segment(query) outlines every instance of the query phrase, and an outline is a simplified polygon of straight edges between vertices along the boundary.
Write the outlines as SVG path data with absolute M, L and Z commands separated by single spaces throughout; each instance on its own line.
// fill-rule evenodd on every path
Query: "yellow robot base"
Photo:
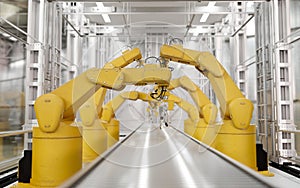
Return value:
M 83 127 L 82 133 L 83 139 L 83 154 L 82 152 L 83 158 L 83 163 L 87 163 L 92 161 L 96 158 L 107 149 L 107 132 L 104 126 L 102 126 L 100 121 L 97 120 L 95 124 L 93 126 L 89 127 Z
M 224 122 L 222 125 L 216 126 L 217 134 L 217 136 L 214 143 L 215 149 L 216 149 L 234 159 L 251 168 L 255 170 L 257 170 L 256 163 L 256 127 L 252 125 L 248 127 L 248 128 L 244 130 L 240 130 L 235 128 L 230 120 L 224 120 Z
M 52 133 L 46 133 L 41 131 L 38 127 L 34 127 L 33 130 L 32 167 L 32 176 L 29 184 L 20 183 L 15 187 L 56 187 L 58 186 L 81 169 L 82 165 L 82 138 L 78 127 L 71 126 L 61 123 L 56 132 Z
M 115 119 L 112 119 L 109 124 L 106 125 L 106 128 L 108 132 L 107 139 L 107 148 L 109 148 L 119 141 L 119 121 Z
M 216 137 L 215 125 L 207 125 L 204 121 L 203 119 L 200 119 L 198 123 L 196 124 L 189 119 L 188 119 L 184 121 L 184 132 L 196 139 L 212 147 L 214 147 L 213 144 Z
M 184 123 L 184 129 L 185 133 L 206 144 L 216 149 L 234 159 L 253 169 L 257 171 L 256 162 L 256 139 L 255 132 L 256 134 L 255 126 L 251 126 L 245 130 L 239 130 L 233 127 L 231 120 L 224 120 L 224 124 L 220 125 L 205 125 L 202 119 L 198 122 L 196 126 L 190 119 L 186 119 Z M 269 176 L 270 177 L 275 175 L 268 171 L 259 171 L 259 173 L 265 176 Z
M 119 123 L 116 119 L 112 119 L 109 124 L 100 123 L 98 120 L 93 126 L 89 127 L 83 127 L 83 164 L 88 163 L 92 161 L 109 148 L 119 141 Z

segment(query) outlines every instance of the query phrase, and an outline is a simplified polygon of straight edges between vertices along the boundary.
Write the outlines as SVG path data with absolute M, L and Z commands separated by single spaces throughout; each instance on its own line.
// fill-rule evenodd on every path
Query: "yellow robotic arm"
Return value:
M 97 118 L 101 116 L 102 110 L 102 106 L 105 96 L 106 92 L 106 88 L 101 88 L 97 91 L 96 91 L 94 95 L 80 107 L 79 112 L 81 121 L 83 126 L 92 126 L 94 122 Z
M 207 52 L 201 52 L 183 48 L 182 46 L 176 45 L 162 45 L 160 53 L 161 57 L 174 61 L 194 66 L 210 80 L 210 82 L 219 101 L 221 110 L 221 113 L 224 120 L 232 120 L 234 126 L 238 129 L 246 129 L 249 127 L 252 115 L 253 109 L 253 105 L 250 100 L 246 99 L 241 92 L 234 82 L 228 74 L 223 67 L 211 53 Z
M 195 123 L 197 123 L 199 120 L 199 112 L 196 107 L 185 100 L 177 96 L 170 93 L 171 92 L 166 92 L 165 96 L 168 98 L 164 99 L 164 102 L 168 102 L 168 110 L 173 110 L 174 103 L 178 105 L 181 108 L 188 113 L 189 118 Z
M 245 98 L 237 86 L 223 67 L 211 53 L 207 52 L 201 52 L 184 48 L 178 45 L 163 45 L 160 52 L 162 57 L 169 60 L 194 66 L 198 70 L 208 78 L 220 103 L 221 114 L 223 118 L 223 125 L 216 125 L 216 136 L 212 145 L 216 149 L 244 164 L 257 171 L 256 156 L 256 141 L 255 126 L 251 126 L 250 123 L 252 117 L 253 105 L 251 101 Z M 261 174 L 272 175 L 267 171 L 262 171 Z
M 155 100 L 148 94 L 144 93 L 135 91 L 130 91 L 132 92 L 126 92 L 122 93 L 117 96 L 112 100 L 106 104 L 103 108 L 101 119 L 104 123 L 108 123 L 114 116 L 114 112 L 122 105 L 125 100 L 135 100 L 139 99 L 144 101 L 147 102 L 160 102 Z M 165 96 L 167 97 L 164 101 L 164 102 L 168 102 L 169 109 L 167 110 L 173 110 L 174 104 L 175 103 L 185 111 L 188 113 L 190 119 L 194 122 L 198 122 L 199 119 L 198 112 L 197 108 L 191 104 L 184 100 L 168 92 L 167 92 Z
M 83 147 L 83 162 L 90 162 L 107 149 L 107 146 L 110 146 L 115 143 L 119 136 L 119 131 L 118 121 L 116 120 L 111 121 L 111 123 L 105 125 L 100 122 L 100 118 L 102 113 L 102 106 L 106 93 L 107 89 L 102 87 L 91 96 L 79 109 L 79 111 L 81 122 L 76 123 L 82 127 Z M 132 62 L 133 55 L 140 56 L 139 49 L 135 48 L 134 50 L 128 51 L 123 52 L 123 55 L 111 62 L 105 64 L 104 67 L 106 69 L 123 68 Z M 116 137 L 112 137 L 112 135 Z
M 114 114 L 125 101 L 126 100 L 137 100 L 139 99 L 143 101 L 151 103 L 151 102 L 156 103 L 159 101 L 154 100 L 150 95 L 142 92 L 134 91 L 130 91 L 128 92 L 124 92 L 120 94 L 103 106 L 103 109 L 101 117 L 102 122 L 107 123 L 109 123 L 114 116 Z
M 103 107 L 103 109 L 101 117 L 101 121 L 104 123 L 109 123 L 112 118 L 114 117 L 114 113 L 125 101 L 126 100 L 137 100 L 138 98 L 139 93 L 135 91 L 131 91 L 129 92 L 124 92 L 118 95 L 106 104 Z
M 102 106 L 106 93 L 107 89 L 102 87 L 80 107 L 79 112 L 82 122 L 83 126 L 91 126 L 97 117 L 100 117 L 102 112 Z M 108 69 L 123 68 L 135 60 L 140 60 L 141 58 L 141 54 L 139 48 L 135 48 L 130 51 L 129 50 L 122 52 L 123 55 L 110 62 L 109 62 L 104 65 L 104 69 Z
M 74 114 L 84 102 L 88 100 L 92 95 L 102 87 L 117 90 L 121 90 L 127 85 L 139 85 L 156 84 L 162 87 L 167 87 L 171 77 L 171 71 L 167 68 L 161 68 L 160 65 L 152 64 L 146 65 L 141 68 L 119 68 L 142 58 L 139 50 L 134 49 L 124 53 L 121 57 L 111 62 L 104 68 L 100 69 L 94 68 L 88 70 L 50 93 L 43 95 L 36 99 L 34 107 L 39 126 L 33 128 L 32 169 L 32 176 L 30 182 L 33 185 L 43 187 L 50 186 L 55 187 L 72 175 L 81 168 L 82 156 L 82 137 L 78 127 L 70 126 L 74 120 Z M 58 159 L 53 162 L 53 158 Z
M 48 94 L 43 95 L 36 100 L 35 105 L 36 117 L 37 117 L 40 129 L 45 132 L 54 132 L 57 128 L 62 117 L 67 120 L 74 120 L 74 114 L 81 105 L 101 87 L 114 89 L 115 90 L 121 90 L 127 85 L 146 85 L 150 83 L 156 84 L 166 87 L 169 83 L 171 72 L 166 68 L 162 68 L 158 65 L 154 64 L 150 64 L 138 69 L 132 68 L 126 68 L 122 69 L 118 68 L 106 69 L 91 69 L 87 71 L 70 81 Z M 50 108 L 54 110 L 53 113 L 48 113 Z
M 166 89 L 171 90 L 172 90 L 178 87 L 181 87 L 187 91 L 188 91 L 197 107 L 199 112 L 200 118 L 204 118 L 205 123 L 210 124 L 216 123 L 215 122 L 215 121 L 217 114 L 217 108 L 209 99 L 191 79 L 186 76 L 182 76 L 181 78 L 175 79 L 171 81 L 169 87 Z

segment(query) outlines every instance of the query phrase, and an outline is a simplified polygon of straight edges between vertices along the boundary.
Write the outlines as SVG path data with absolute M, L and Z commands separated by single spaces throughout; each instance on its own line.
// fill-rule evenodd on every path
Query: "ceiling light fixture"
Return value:
M 209 16 L 209 13 L 205 13 L 201 16 L 200 21 L 202 23 L 206 22 Z M 207 8 L 211 8 L 215 6 L 216 2 L 209 2 L 207 6 Z
M 108 14 L 101 14 L 103 19 L 105 23 L 111 23 L 111 20 Z M 96 2 L 96 5 L 100 8 L 104 8 L 104 6 L 102 2 Z
M 7 37 L 11 37 L 12 36 L 6 33 L 2 33 L 3 36 L 9 38 Z
M 14 42 L 18 41 L 17 40 L 16 38 L 11 36 L 12 37 L 7 38 L 10 40 Z

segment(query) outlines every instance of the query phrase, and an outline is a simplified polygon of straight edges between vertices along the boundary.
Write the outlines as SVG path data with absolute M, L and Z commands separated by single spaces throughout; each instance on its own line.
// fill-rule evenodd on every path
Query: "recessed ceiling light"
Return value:
M 111 20 L 108 14 L 101 14 L 103 19 L 105 23 L 111 23 Z M 96 5 L 100 8 L 104 8 L 104 6 L 102 2 L 96 2 Z
M 10 35 L 6 33 L 2 33 L 3 36 L 6 37 L 10 37 Z
M 18 40 L 16 38 L 11 36 L 12 37 L 7 38 L 10 40 L 15 42 L 16 41 Z
M 202 23 L 206 22 L 209 16 L 209 13 L 205 13 L 201 16 L 200 21 Z M 210 8 L 215 6 L 216 2 L 209 2 L 207 6 L 207 8 Z

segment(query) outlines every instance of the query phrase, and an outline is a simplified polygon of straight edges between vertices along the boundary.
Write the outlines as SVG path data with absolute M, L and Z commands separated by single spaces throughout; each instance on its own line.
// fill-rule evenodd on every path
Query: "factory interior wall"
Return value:
M 22 44 L 5 40 L 0 39 L 0 131 L 10 131 L 21 130 L 24 123 L 25 106 L 24 105 L 25 69 L 25 56 L 24 54 L 25 50 Z M 0 139 L 0 162 L 16 157 L 22 154 L 23 148 L 23 142 L 24 140 L 23 135 L 18 135 L 14 136 L 8 136 Z
M 297 130 L 300 130 L 300 115 L 299 117 L 300 111 L 300 74 L 298 73 L 300 69 L 300 42 L 299 40 L 290 45 L 291 51 L 291 59 L 293 67 L 292 69 L 294 87 L 293 95 L 294 105 L 294 122 L 296 126 Z M 290 3 L 290 18 L 291 16 L 290 23 L 292 31 L 291 32 L 298 30 L 300 27 L 300 1 L 295 0 L 291 0 Z M 297 154 L 300 155 L 300 135 L 295 133 L 295 137 L 296 141 L 295 142 Z

